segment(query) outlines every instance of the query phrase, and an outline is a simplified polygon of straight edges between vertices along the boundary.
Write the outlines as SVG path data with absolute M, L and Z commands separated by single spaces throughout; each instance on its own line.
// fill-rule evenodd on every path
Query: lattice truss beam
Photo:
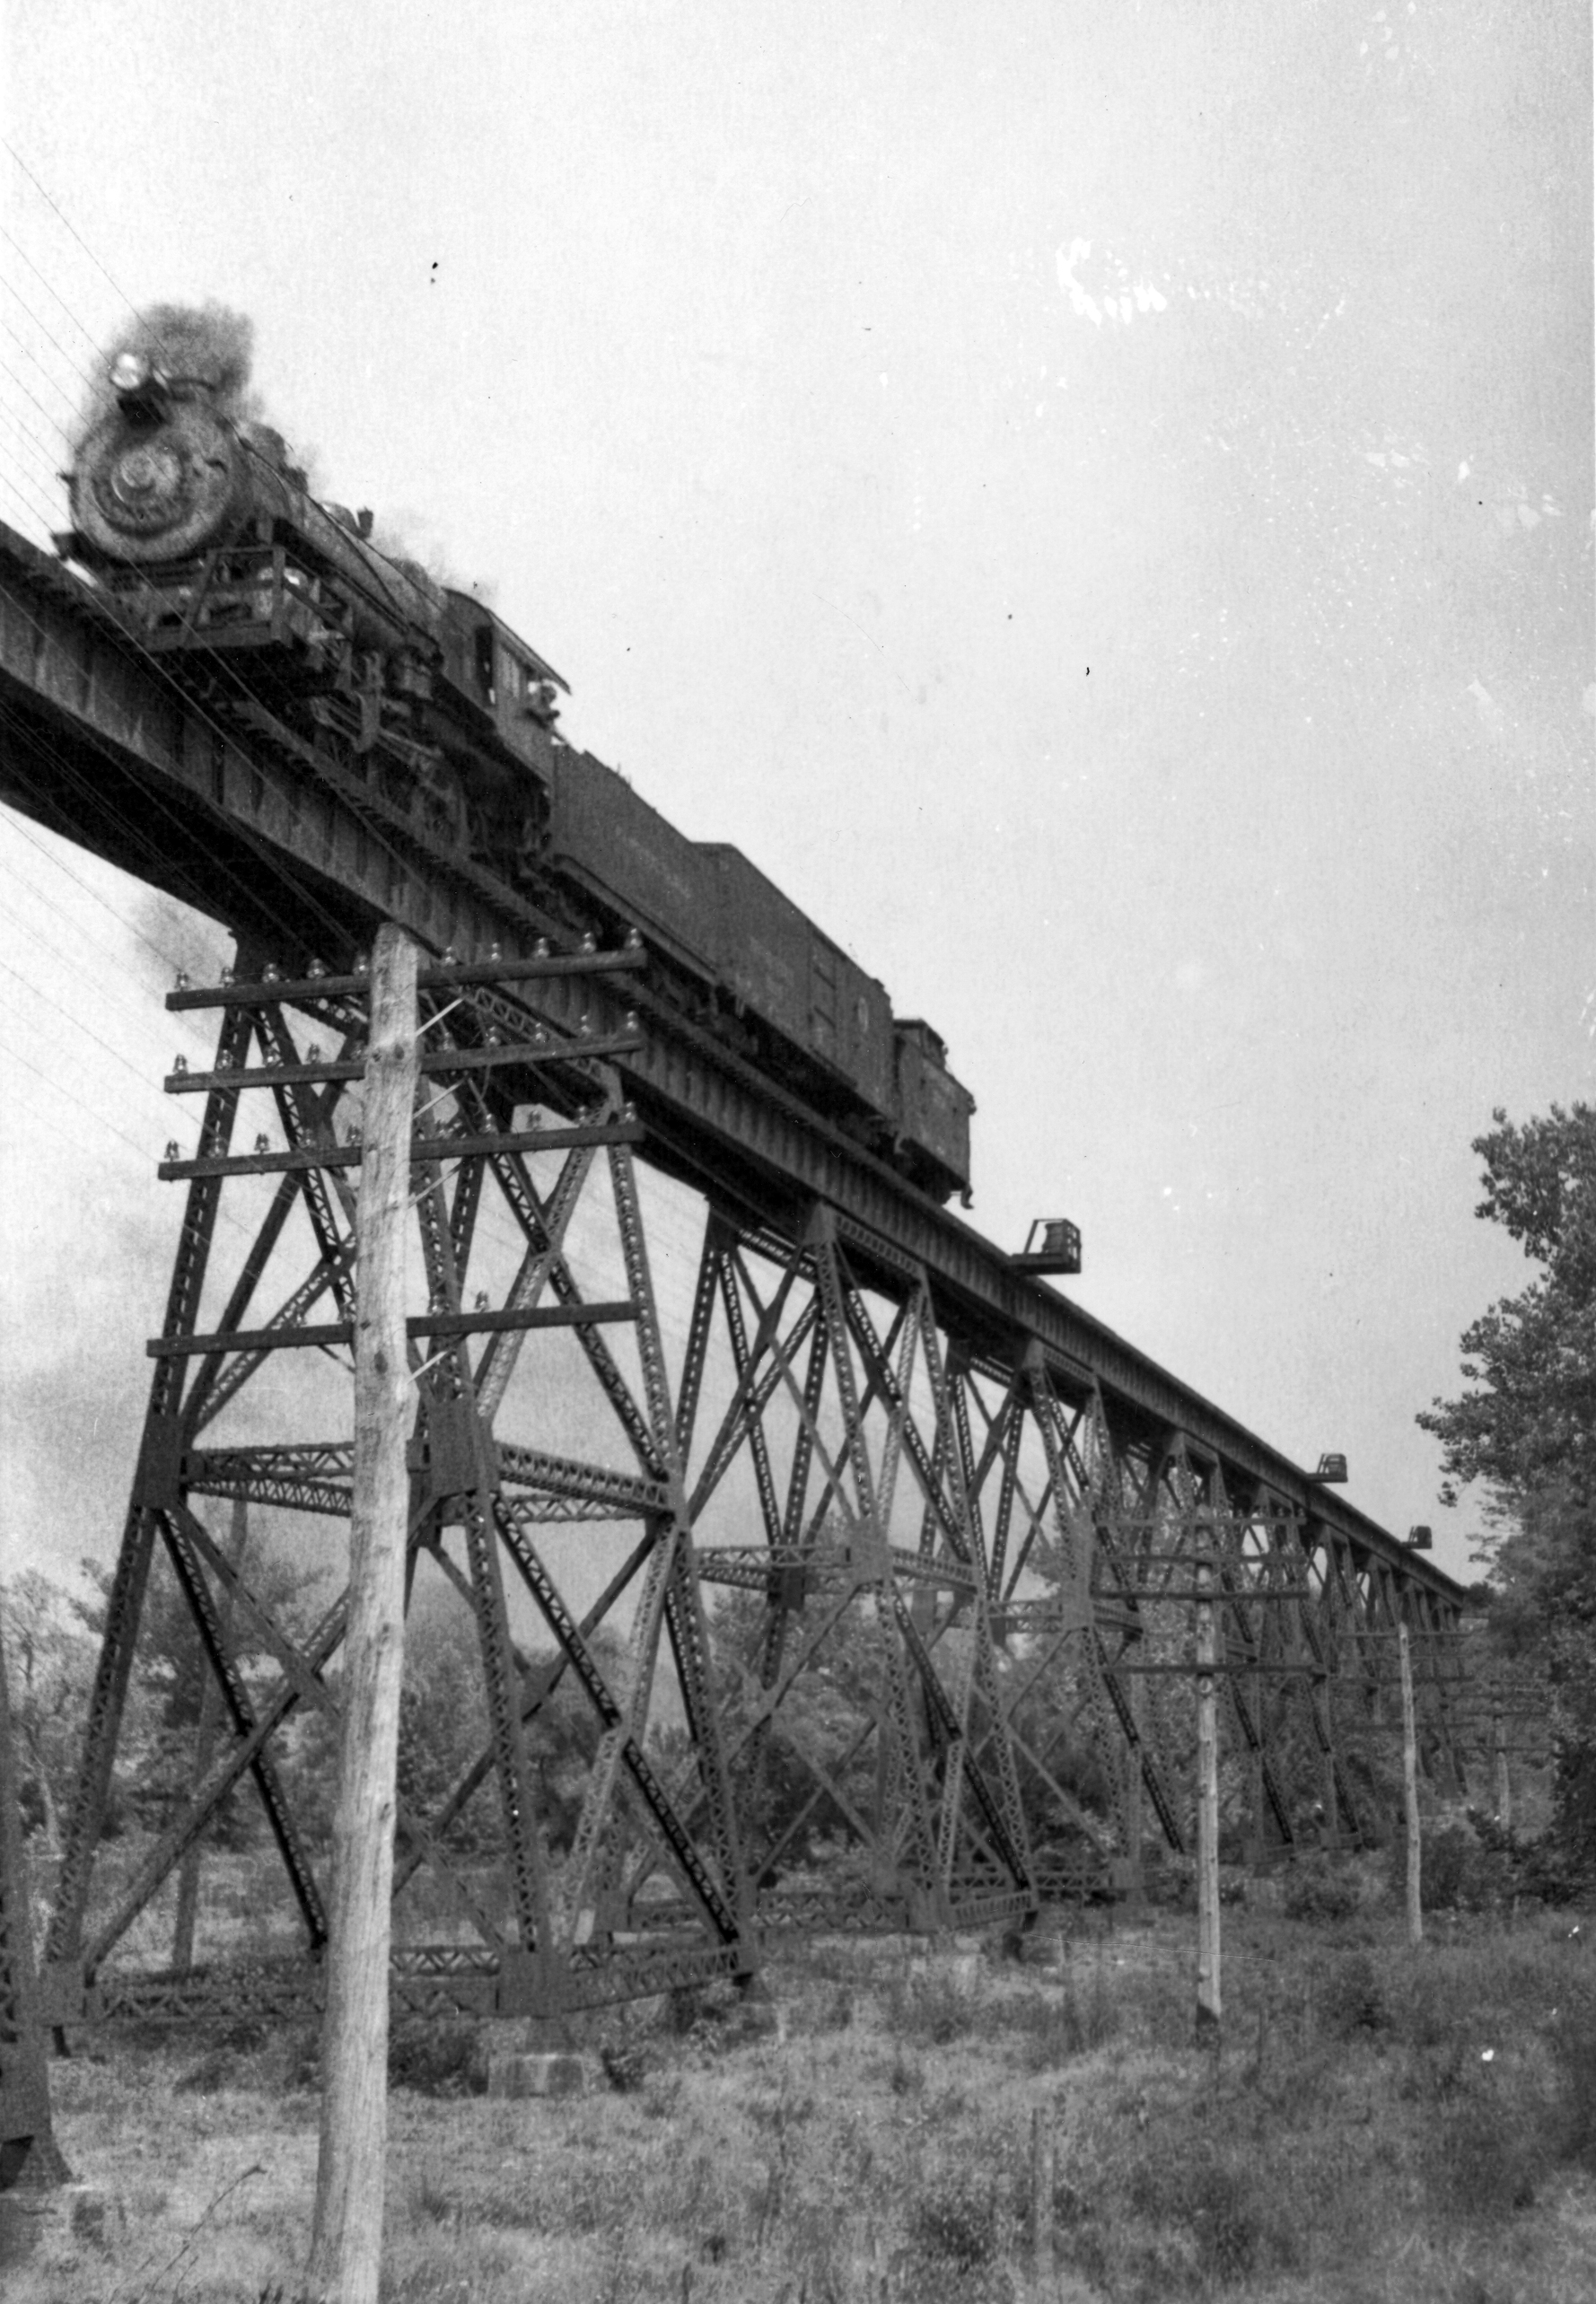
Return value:
M 1094 1618 L 1107 1686 L 1129 1750 L 1121 1830 L 1138 1850 L 1146 1812 L 1167 1846 L 1187 1849 L 1195 1827 L 1195 1606 L 1206 1598 L 1215 1608 L 1219 1633 L 1222 1827 L 1234 1853 L 1256 1860 L 1307 1840 L 1376 1840 L 1390 1829 L 1399 1763 L 1397 1628 L 1407 1623 L 1415 1657 L 1422 1767 L 1443 1791 L 1459 1797 L 1465 1783 L 1455 1737 L 1456 1701 L 1465 1667 L 1460 1632 L 1421 1587 L 1401 1581 L 1390 1564 L 1355 1548 L 1284 1498 L 1202 1455 L 1178 1432 L 1115 1430 L 1099 1398 L 1079 1419 L 1086 1447 L 1071 1447 L 1079 1511 L 1090 1511 L 1095 1533 Z
M 633 1149 L 641 1134 L 601 1046 L 562 1035 L 487 987 L 425 995 L 414 1161 L 410 1583 L 412 1617 L 454 1611 L 443 1724 L 474 1721 L 479 1748 L 440 1786 L 441 1753 L 412 1750 L 400 1771 L 396 1966 L 412 1993 L 482 2006 L 551 2006 L 747 1968 L 741 1865 L 707 1681 L 707 1641 Z M 325 1792 L 336 1739 L 352 1453 L 351 1360 L 364 1014 L 357 996 L 277 998 L 266 983 L 232 987 L 212 1071 L 168 1082 L 206 1097 L 197 1157 L 164 1166 L 189 1187 L 182 1233 L 108 1618 L 47 1955 L 50 1993 L 69 2011 L 85 1981 L 113 2008 L 189 1853 L 249 1786 L 264 1815 L 286 1908 L 259 1920 L 264 1961 L 297 1940 L 301 1972 L 325 1942 Z M 174 1603 L 198 1637 L 215 1717 L 190 1786 L 132 1874 L 95 1893 L 112 1778 L 145 1638 Z M 672 1733 L 689 1756 L 691 1825 L 661 1769 Z M 205 1976 L 174 1974 L 151 1985 L 162 2005 L 206 2001 Z M 550 1803 L 544 1779 L 568 1756 L 582 1764 L 576 1796 Z M 320 1609 L 280 1590 L 285 1549 Z M 250 1555 L 221 1531 L 246 1511 Z M 556 1709 L 570 1751 L 543 1733 Z M 277 1561 L 275 1586 L 250 1561 Z
M 706 1202 L 637 1162 L 644 1134 L 609 1056 L 538 1016 L 535 984 L 426 988 L 412 1175 L 410 1651 L 433 1674 L 408 1699 L 396 1825 L 395 1980 L 412 2002 L 514 2012 L 591 2003 L 753 1967 L 761 1939 L 780 1928 L 934 1928 L 1027 1917 L 1047 1890 L 1136 1871 L 1147 1842 L 1184 1851 L 1193 1836 L 1192 1606 L 1201 1574 L 1220 1610 L 1226 1822 L 1257 1851 L 1316 1832 L 1377 1834 L 1390 1792 L 1399 1612 L 1416 1637 L 1425 1766 L 1453 1783 L 1456 1640 L 1418 1590 L 1028 1345 L 972 1333 L 915 1262 L 822 1205 L 762 1220 Z M 205 1099 L 197 1153 L 164 1165 L 188 1195 L 46 1952 L 41 2002 L 52 2016 L 289 2006 L 316 1993 L 345 1621 L 364 1005 L 357 985 L 275 984 L 242 952 L 210 1070 L 167 1082 Z M 188 1705 L 192 1762 L 128 1865 L 105 1854 L 107 1821 L 175 1621 L 199 1647 L 201 1696 Z M 195 1965 L 194 1866 L 256 1812 L 250 1956 Z

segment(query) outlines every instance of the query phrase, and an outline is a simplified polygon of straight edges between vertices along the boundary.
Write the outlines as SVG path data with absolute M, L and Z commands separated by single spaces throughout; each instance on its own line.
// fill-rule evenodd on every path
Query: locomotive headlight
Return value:
M 118 356 L 111 368 L 110 380 L 112 388 L 118 394 L 132 394 L 141 391 L 151 381 L 152 370 L 151 364 L 144 355 L 131 352 L 123 352 Z

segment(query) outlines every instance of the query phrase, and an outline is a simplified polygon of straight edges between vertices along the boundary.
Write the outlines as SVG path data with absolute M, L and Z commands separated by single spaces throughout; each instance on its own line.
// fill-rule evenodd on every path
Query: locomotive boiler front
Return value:
M 88 565 L 151 567 L 190 558 L 228 538 L 249 514 L 253 493 L 246 451 L 234 425 L 213 408 L 211 390 L 201 380 L 163 379 L 136 355 L 123 355 L 111 372 L 114 403 L 83 439 L 69 484 L 75 549 Z
M 167 376 L 139 355 L 124 354 L 110 371 L 114 402 L 83 439 L 69 484 L 74 525 L 62 548 L 118 584 L 118 571 L 161 584 L 189 562 L 242 543 L 284 543 L 307 574 L 330 579 L 346 610 L 354 644 L 391 659 L 420 653 L 430 661 L 436 651 L 443 618 L 442 594 L 423 569 L 391 560 L 369 543 L 350 515 L 320 504 L 306 489 L 279 434 L 226 414 L 209 379 Z

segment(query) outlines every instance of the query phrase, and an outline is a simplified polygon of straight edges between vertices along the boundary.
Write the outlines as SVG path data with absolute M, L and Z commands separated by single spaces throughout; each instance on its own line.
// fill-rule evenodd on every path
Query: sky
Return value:
M 133 305 L 215 298 L 254 320 L 256 388 L 326 494 L 377 513 L 450 577 L 475 583 L 573 686 L 563 725 L 692 837 L 734 842 L 944 1038 L 976 1099 L 974 1222 L 1011 1248 L 1038 1214 L 1073 1216 L 1085 1237 L 1076 1300 L 1299 1462 L 1344 1450 L 1352 1502 L 1396 1530 L 1430 1520 L 1441 1565 L 1467 1576 L 1478 1501 L 1445 1511 L 1418 1409 L 1458 1387 L 1460 1331 L 1530 1273 L 1474 1214 L 1481 1131 L 1592 1094 L 1596 1031 L 1590 22 L 1587 12 L 1469 0 L 1148 0 L 1088 13 L 1028 0 L 520 6 L 500 0 L 261 10 L 224 0 L 10 0 L 0 179 L 0 517 L 40 541 L 65 521 L 58 472 L 85 376 Z M 0 816 L 0 1391 L 8 1556 L 52 1563 L 114 1548 L 176 1234 L 176 1194 L 153 1173 L 175 1120 L 158 1086 L 174 1047 L 201 1045 L 160 1003 L 176 965 L 214 973 L 227 949 L 215 930 L 8 814 Z

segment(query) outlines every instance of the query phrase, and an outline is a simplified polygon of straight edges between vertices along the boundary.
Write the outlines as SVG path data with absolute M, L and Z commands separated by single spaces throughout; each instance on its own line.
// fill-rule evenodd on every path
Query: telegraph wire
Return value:
M 0 1051 L 39 1080 L 52 1099 L 63 1097 L 123 1143 L 144 1161 L 149 1158 L 147 1146 L 141 1144 L 109 1118 L 103 1110 L 87 1103 L 62 1083 L 53 1079 L 30 1059 L 0 1037 Z M 229 1213 L 229 1219 L 239 1230 L 252 1233 L 254 1228 L 243 1225 Z
M 33 185 L 72 238 L 116 293 L 131 311 L 134 308 L 125 292 L 78 232 L 46 188 L 9 139 L 4 139 L 4 147 L 15 163 Z
M 32 348 L 26 338 L 9 320 L 0 318 L 0 327 L 18 346 L 23 357 L 29 361 L 48 382 L 55 384 L 57 381 L 45 364 Z
M 49 863 L 116 919 L 151 952 L 175 969 L 178 959 L 145 933 L 129 915 L 122 912 L 96 890 L 28 828 L 27 820 L 11 805 L 0 802 L 0 823 L 6 823 Z
M 238 740 L 183 687 L 159 657 L 133 634 L 119 633 L 114 636 L 118 642 L 127 645 L 131 654 L 143 661 L 149 671 L 175 693 L 183 705 L 225 742 L 235 743 Z M 5 147 L 71 236 L 135 318 L 141 317 L 124 290 L 77 232 L 66 215 L 13 147 L 6 141 Z M 483 1210 L 489 1243 L 510 1256 L 520 1257 L 526 1245 L 518 1231 L 510 1227 L 507 1212 L 500 1210 L 495 1202 Z M 338 917 L 313 892 L 295 882 L 291 882 L 295 898 L 321 917 L 337 941 L 348 932 Z M 92 389 L 93 375 L 66 348 L 14 289 L 10 291 L 85 385 Z M 31 402 L 69 450 L 72 436 L 61 421 L 47 408 L 13 369 L 0 362 L 0 370 L 4 370 Z M 114 810 L 116 819 L 128 835 L 134 853 L 144 852 L 153 857 L 161 853 L 145 835 L 142 839 L 124 810 Z M 275 877 L 289 878 L 264 843 L 241 824 L 235 828 L 252 845 Z M 94 336 L 61 295 L 51 286 L 50 294 L 89 346 L 95 346 Z M 393 838 L 374 825 L 369 828 L 376 844 L 394 862 L 403 863 L 408 861 Z M 232 666 L 223 660 L 216 668 L 243 701 L 251 701 L 250 691 Z M 44 376 L 49 372 L 31 353 L 22 337 L 6 322 L 0 321 Z M 4 236 L 41 280 L 44 276 L 9 232 Z M 195 907 L 208 917 L 215 899 L 213 891 L 202 890 L 203 900 Z M 689 1260 L 697 1252 L 697 1241 L 690 1241 L 685 1234 L 677 1233 L 677 1239 Z M 151 797 L 176 826 L 180 822 L 176 810 L 152 793 Z M 42 457 L 50 454 L 46 443 L 31 432 L 25 433 Z M 46 530 L 49 530 L 52 509 L 40 495 Z M 26 503 L 20 491 L 9 481 L 4 482 L 19 503 Z M 567 1257 L 574 1257 L 578 1253 L 574 1243 L 567 1243 Z M 241 881 L 241 875 L 236 867 L 231 867 L 232 877 Z M 143 578 L 146 590 L 155 589 L 146 575 Z M 667 1235 L 678 1231 L 674 1225 L 665 1226 Z M 492 1221 L 494 1216 L 501 1217 L 503 1229 Z M 36 631 L 40 629 L 36 619 L 30 618 Z M 103 794 L 98 796 L 104 806 Z
M 160 662 L 154 653 L 139 641 L 136 635 L 127 634 L 123 636 L 147 663 L 153 673 L 177 692 L 201 720 L 225 740 L 229 740 L 228 733 L 210 714 L 181 687 L 171 671 Z M 5 363 L 0 363 L 0 370 L 12 376 L 13 380 L 39 410 L 67 448 L 71 447 L 71 435 L 65 425 L 31 393 L 23 381 Z M 78 242 L 91 257 L 106 279 L 136 318 L 139 317 L 136 308 L 104 267 L 82 241 L 54 201 L 45 192 L 44 197 Z M 223 659 L 216 667 L 218 676 L 225 679 L 242 701 L 250 701 L 250 691 L 233 667 Z M 403 864 L 405 858 L 392 837 L 379 828 L 373 825 L 369 828 L 377 845 L 396 863 Z M 338 928 L 335 915 L 309 891 L 296 889 L 296 894 L 316 912 L 330 928 Z M 75 362 L 63 350 L 63 355 L 76 370 L 83 381 L 92 388 L 93 381 L 92 375 Z M 63 300 L 57 298 L 87 340 L 93 341 L 91 333 L 83 323 L 72 314 Z M 7 147 L 36 184 L 37 180 L 8 144 Z M 146 593 L 156 589 L 148 576 L 145 574 L 142 579 Z M 49 530 L 50 516 L 48 511 L 45 516 L 46 530 Z M 35 444 L 43 450 L 44 444 L 36 441 Z
M 118 955 L 100 938 L 88 936 L 83 927 L 59 905 L 31 886 L 23 875 L 0 857 L 0 869 L 103 958 L 108 968 L 118 968 Z M 55 962 L 64 963 L 69 970 L 78 966 L 81 955 L 63 949 L 33 925 L 23 921 L 14 908 L 8 914 L 8 927 L 18 931 Z M 99 993 L 98 999 L 107 1001 L 136 1023 L 141 1030 L 149 1029 L 153 1021 L 146 1004 L 141 1001 L 136 1006 L 121 988 L 127 971 L 120 969 L 117 989 Z M 188 1029 L 193 1040 L 197 1041 L 198 1034 L 194 1031 L 195 1015 L 189 1014 L 173 1020 L 178 1030 Z M 130 935 L 138 933 L 127 924 Z
M 64 442 L 69 442 L 69 435 L 65 428 L 31 390 L 25 381 L 7 363 L 0 361 L 0 371 L 7 374 L 45 418 L 60 434 Z
M 92 381 L 91 371 L 84 367 L 79 355 L 62 344 L 42 315 L 36 311 L 14 284 L 0 274 L 0 285 L 27 316 L 46 341 L 53 346 L 64 363 L 87 385 Z M 10 330 L 44 372 L 49 372 L 17 331 Z M 92 344 L 87 326 L 71 314 L 69 308 L 63 306 L 86 340 Z
M 53 211 L 120 299 L 128 311 L 136 319 L 141 317 L 123 289 L 76 231 L 58 205 L 14 148 L 7 142 L 5 147 L 34 184 Z M 148 648 L 139 642 L 136 635 L 129 634 L 123 635 L 145 660 L 153 672 L 180 694 L 189 709 L 225 741 L 232 740 L 227 731 L 195 699 L 183 689 L 171 673 Z M 393 863 L 403 868 L 409 861 L 392 836 L 378 824 L 369 824 L 367 829 L 378 848 Z M 294 890 L 296 899 L 318 914 L 336 935 L 343 933 L 335 916 L 310 889 L 296 885 Z M 233 666 L 223 657 L 215 667 L 216 674 L 227 682 L 242 701 L 251 701 L 250 693 Z M 93 376 L 46 329 L 46 333 L 87 388 L 93 389 Z M 87 343 L 92 346 L 95 340 L 92 332 L 60 295 L 52 288 L 51 294 Z M 70 450 L 72 434 L 30 392 L 29 396 Z M 254 840 L 244 827 L 238 828 L 269 863 L 273 861 L 259 842 Z M 43 520 L 47 533 L 51 531 L 51 512 L 48 510 Z M 153 591 L 155 588 L 146 574 L 142 579 L 146 592 Z M 13 375 L 13 379 L 25 392 L 28 387 L 8 368 L 5 372 Z M 387 590 L 386 580 L 379 567 L 373 572 Z M 13 240 L 32 270 L 38 273 L 38 269 Z M 43 443 L 35 438 L 35 444 L 43 452 L 47 452 Z M 29 310 L 31 317 L 31 309 L 24 304 L 24 310 Z M 276 868 L 281 875 L 281 866 Z
M 180 700 L 196 717 L 225 742 L 237 741 L 203 705 L 190 695 L 156 655 L 132 635 L 119 631 L 112 635 L 112 644 L 124 647 Z M 30 480 L 29 486 L 35 488 L 35 502 L 31 506 L 13 477 L 0 471 L 0 482 L 30 516 L 42 516 L 48 532 L 54 507 L 37 491 L 36 484 Z M 345 933 L 329 909 L 311 890 L 295 889 L 300 900 L 338 935 Z M 255 845 L 259 854 L 282 877 L 282 869 L 244 826 L 237 828 L 242 839 Z M 176 827 L 180 821 L 174 809 L 153 792 L 148 797 L 153 807 L 167 814 Z M 205 912 L 214 899 L 214 892 L 195 883 L 197 908 Z M 136 852 L 139 845 L 132 823 L 118 810 L 118 819 L 129 834 Z M 229 667 L 228 673 L 241 697 L 248 698 L 248 691 Z M 400 860 L 393 843 L 378 837 L 378 843 L 397 861 Z M 22 612 L 42 638 L 42 628 L 25 609 Z M 146 840 L 142 844 L 152 858 L 160 852 Z M 242 885 L 242 879 L 236 867 L 231 867 L 232 876 Z M 57 421 L 41 408 L 48 422 Z
M 9 230 L 0 225 L 0 236 L 14 249 L 74 326 L 82 334 L 92 351 L 95 347 L 95 340 L 92 333 L 62 297 L 48 278 L 33 261 L 22 245 Z M 42 328 L 45 324 L 40 320 L 39 324 Z M 19 293 L 18 302 L 22 301 Z
M 526 1244 L 519 1231 L 512 1229 L 508 1213 L 501 1208 L 497 1201 L 488 1201 L 482 1213 L 481 1228 L 491 1246 L 508 1257 L 518 1259 L 524 1251 Z M 136 851 L 136 828 L 124 816 L 118 815 L 118 819 L 123 825 L 129 840 L 130 850 Z M 48 995 L 39 993 L 39 989 L 14 969 L 7 970 L 42 998 L 48 999 Z M 229 1221 L 237 1230 L 249 1232 L 250 1227 L 229 1210 Z M 0 724 L 16 724 L 11 714 L 0 705 Z M 66 775 L 82 786 L 85 781 L 66 767 L 64 760 L 62 766 Z M 579 1252 L 573 1244 L 568 1244 L 567 1252 L 573 1261 L 574 1270 Z M 77 1022 L 53 1000 L 50 1003 L 71 1022 Z M 153 857 L 159 853 L 153 843 L 145 843 L 149 853 Z M 91 1038 L 99 1038 L 86 1025 L 83 1029 L 89 1031 Z M 138 1077 L 147 1084 L 147 1075 L 137 1073 Z M 128 1064 L 128 1069 L 136 1071 L 136 1067 Z M 268 854 L 262 860 L 271 862 Z M 0 968 L 7 965 L 0 960 Z M 204 911 L 205 907 L 202 904 L 198 908 Z M 101 1040 L 101 1047 L 108 1046 Z
M 43 458 L 48 458 L 50 452 L 47 444 L 21 421 L 14 412 L 0 407 L 0 417 L 19 442 L 31 443 Z M 25 470 L 24 467 L 19 465 L 19 470 Z M 32 475 L 27 475 L 31 480 Z
M 197 880 L 191 873 L 172 872 L 171 858 L 149 830 L 135 823 L 123 809 L 108 801 L 104 793 L 92 788 L 87 778 L 69 764 L 64 753 L 55 762 L 62 779 L 92 797 L 99 807 L 121 828 L 128 856 L 145 859 L 152 868 L 149 877 L 158 885 L 171 887 L 175 882 L 189 891 L 182 898 L 201 914 L 214 918 L 221 890 Z M 187 829 L 175 807 L 153 792 L 148 796 L 151 811 L 167 818 L 176 830 Z M 254 841 L 247 828 L 239 827 L 241 837 L 257 847 L 262 864 L 280 877 L 280 869 L 262 844 Z M 26 725 L 0 706 L 0 723 L 22 735 Z M 241 867 L 229 864 L 225 871 L 241 888 L 246 884 Z M 110 758 L 113 757 L 109 747 L 91 735 L 90 746 Z M 28 618 L 36 631 L 41 631 L 35 618 Z M 251 896 L 259 902 L 259 890 L 251 889 Z
M 227 744 L 237 740 L 205 705 L 187 691 L 167 666 L 132 633 L 120 633 L 114 636 L 134 658 L 142 660 L 150 672 L 176 696 L 184 707 Z M 517 1264 L 525 1253 L 527 1242 L 496 1198 L 487 1201 L 479 1213 L 479 1237 L 485 1234 L 484 1246 Z M 124 291 L 84 241 L 58 206 L 8 142 L 6 147 L 73 238 L 133 315 L 141 317 Z M 70 451 L 72 434 L 6 364 L 0 364 Z M 296 900 L 308 906 L 328 924 L 336 942 L 346 932 L 333 913 L 311 890 L 290 881 Z M 256 851 L 273 877 L 289 878 L 264 842 L 241 824 L 235 828 Z M 375 824 L 367 827 L 378 848 L 397 863 L 404 864 L 409 861 L 390 836 Z M 119 809 L 114 815 L 128 835 L 135 853 L 144 852 L 153 857 L 157 853 L 154 843 L 140 833 Z M 93 376 L 62 346 L 50 330 L 39 321 L 40 328 L 83 383 L 92 390 Z M 580 1275 L 587 1259 L 579 1239 L 567 1238 L 564 1253 L 573 1273 Z M 232 665 L 223 659 L 215 669 L 242 700 L 250 701 L 250 692 Z M 95 336 L 52 288 L 51 294 L 86 343 L 97 349 Z M 699 1242 L 680 1235 L 675 1225 L 665 1226 L 667 1234 L 677 1233 L 687 1268 L 694 1268 Z M 48 445 L 24 426 L 25 434 L 42 460 L 50 460 Z M 215 899 L 212 891 L 206 889 L 197 908 L 209 916 Z M 45 504 L 42 495 L 44 532 L 53 532 L 53 506 Z M 175 823 L 180 822 L 176 810 L 152 794 L 151 798 Z M 592 1187 L 583 1195 L 583 1205 L 576 1213 L 579 1226 L 583 1209 L 592 1209 Z M 224 1211 L 231 1224 L 243 1232 L 250 1230 L 229 1211 Z M 145 591 L 155 590 L 147 575 L 143 578 Z M 33 360 L 41 375 L 49 373 L 41 362 Z M 20 504 L 25 501 L 14 486 L 10 491 Z M 236 868 L 230 867 L 232 879 L 242 880 Z M 7 329 L 15 341 L 22 342 L 15 330 Z M 627 1379 L 634 1385 L 637 1380 L 637 1371 Z M 19 296 L 32 319 L 39 319 Z M 580 1280 L 585 1289 L 591 1286 L 591 1279 Z M 39 270 L 19 248 L 33 271 Z M 99 795 L 101 807 L 105 804 L 103 795 Z M 38 631 L 37 620 L 31 618 Z
M 79 1016 L 75 1015 L 57 999 L 4 960 L 0 959 L 0 968 L 57 1014 L 69 1025 L 92 1040 L 140 1082 L 142 1088 L 147 1090 L 152 1086 L 148 1075 L 119 1049 L 115 1047 Z

